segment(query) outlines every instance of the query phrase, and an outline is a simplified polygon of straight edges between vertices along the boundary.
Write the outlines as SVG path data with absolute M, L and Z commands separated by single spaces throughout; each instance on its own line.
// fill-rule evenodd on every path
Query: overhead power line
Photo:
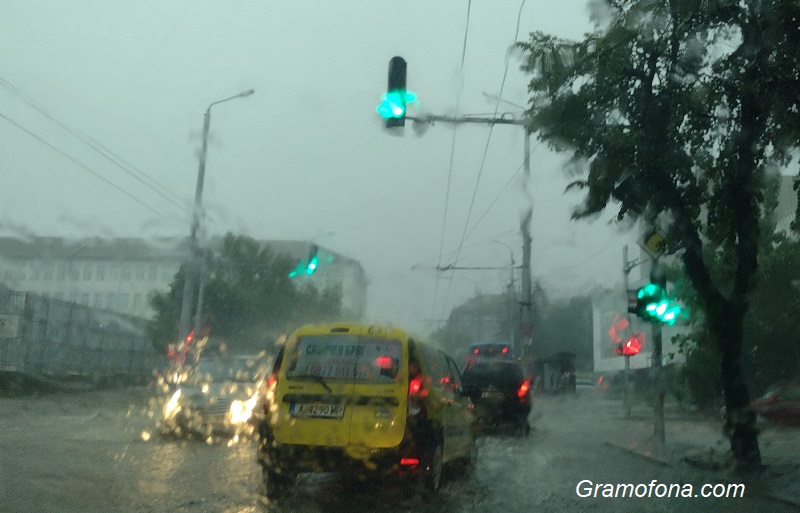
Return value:
M 101 156 L 149 188 L 164 199 L 184 212 L 186 211 L 186 206 L 180 203 L 180 197 L 170 191 L 154 178 L 143 171 L 131 165 L 93 138 L 82 134 L 66 123 L 59 120 L 8 80 L 0 76 L 0 85 L 14 94 L 31 107 L 50 120 L 74 137 L 84 143 Z M 149 182 L 142 178 L 147 178 Z
M 490 143 L 494 128 L 494 124 L 492 124 L 489 131 L 477 177 L 476 182 L 462 236 L 456 256 L 457 262 L 466 238 L 472 211 L 474 206 L 475 200 L 488 153 Z M 494 111 L 494 117 L 496 117 L 499 110 L 499 106 L 507 77 L 509 67 L 510 57 L 508 50 L 506 53 L 505 67 L 500 90 Z M 515 30 L 514 41 L 516 43 L 519 33 L 522 12 L 527 0 L 522 0 L 518 13 Z M 455 274 L 454 272 L 448 284 L 446 298 L 449 298 L 453 278 Z
M 451 187 L 457 129 L 457 124 L 453 128 L 448 169 L 448 176 L 445 197 L 444 211 L 442 223 L 439 253 L 438 265 L 441 265 L 441 260 L 443 249 L 447 218 L 449 207 L 449 200 Z M 456 103 L 455 112 L 457 117 L 459 111 L 460 101 L 463 90 L 464 80 L 463 76 L 471 10 L 471 0 L 468 0 L 465 27 L 462 48 L 461 60 L 459 69 L 462 75 L 458 94 L 456 98 Z M 435 286 L 433 305 L 434 312 L 437 306 L 439 285 L 437 280 Z
M 115 184 L 99 173 L 93 170 L 75 158 L 46 141 L 36 134 L 0 112 L 0 118 L 4 119 L 12 125 L 31 136 L 38 141 L 61 155 L 80 167 L 89 172 L 135 201 L 149 210 L 162 217 L 169 217 L 163 213 L 157 210 L 129 192 Z

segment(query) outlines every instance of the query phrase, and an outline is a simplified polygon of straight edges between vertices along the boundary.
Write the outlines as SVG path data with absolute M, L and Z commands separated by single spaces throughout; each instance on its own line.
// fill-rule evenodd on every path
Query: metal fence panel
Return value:
M 45 377 L 77 377 L 95 379 L 120 375 L 149 376 L 164 358 L 156 352 L 146 335 L 147 320 L 110 311 L 91 308 L 87 306 L 24 292 L 0 290 L 0 328 L 5 326 L 9 329 L 0 329 L 0 371 L 22 372 Z

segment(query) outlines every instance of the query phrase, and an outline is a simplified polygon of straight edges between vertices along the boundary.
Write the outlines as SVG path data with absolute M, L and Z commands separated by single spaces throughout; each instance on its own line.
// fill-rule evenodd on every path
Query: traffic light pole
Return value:
M 521 234 L 523 239 L 522 258 L 522 282 L 521 286 L 522 296 L 520 303 L 522 313 L 520 321 L 520 331 L 523 338 L 524 354 L 527 358 L 532 358 L 532 328 L 533 324 L 531 267 L 532 239 L 531 233 L 532 207 L 529 207 L 520 223 Z M 524 186 L 527 192 L 530 179 L 530 132 L 523 119 L 502 116 L 498 118 L 475 116 L 463 116 L 457 117 L 428 114 L 423 116 L 412 116 L 406 115 L 406 118 L 416 122 L 428 123 L 432 125 L 436 122 L 455 124 L 467 123 L 492 125 L 499 124 L 523 126 L 524 131 L 524 154 L 523 158 Z M 457 268 L 449 266 L 442 270 Z
M 630 382 L 629 378 L 630 370 L 630 355 L 624 353 L 624 377 L 623 404 L 626 417 L 630 417 L 631 413 Z M 629 285 L 629 274 L 633 267 L 633 263 L 628 261 L 628 247 L 626 243 L 623 248 L 623 263 L 624 287 L 626 300 L 627 300 Z M 628 321 L 628 325 L 631 326 L 631 318 L 629 308 L 626 312 L 626 320 Z
M 663 445 L 665 442 L 665 432 L 664 409 L 665 393 L 663 384 L 662 351 L 662 322 L 651 322 L 653 347 L 652 354 L 653 382 L 654 408 L 654 438 Z M 658 258 L 654 258 L 650 278 L 651 282 L 661 286 L 662 290 L 666 290 L 666 277 L 663 270 L 659 265 Z

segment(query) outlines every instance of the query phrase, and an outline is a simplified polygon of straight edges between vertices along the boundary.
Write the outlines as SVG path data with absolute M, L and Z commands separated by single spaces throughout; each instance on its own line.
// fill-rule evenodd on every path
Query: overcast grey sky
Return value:
M 443 235 L 442 230 L 453 127 L 438 123 L 420 137 L 408 126 L 403 137 L 387 135 L 374 109 L 386 87 L 388 59 L 398 54 L 408 61 L 408 88 L 418 93 L 420 110 L 441 114 L 453 113 L 461 90 L 460 113 L 493 113 L 496 105 L 483 95 L 500 93 L 507 49 L 514 40 L 520 1 L 473 0 L 463 71 L 460 67 L 468 0 L 390 2 L 373 0 L 271 2 L 266 1 L 71 1 L 4 2 L 0 7 L 0 76 L 16 86 L 53 116 L 72 125 L 159 181 L 185 207 L 177 208 L 78 141 L 5 88 L 0 87 L 0 112 L 139 199 L 146 207 L 0 118 L 0 163 L 6 183 L 0 192 L 0 218 L 7 234 L 22 228 L 41 235 L 187 236 L 189 228 L 188 208 L 193 199 L 203 112 L 210 103 L 254 87 L 255 95 L 213 107 L 205 195 L 210 233 L 242 232 L 260 239 L 309 239 L 332 231 L 318 242 L 362 261 L 371 281 L 369 311 L 371 319 L 430 329 L 421 319 L 441 318 L 477 290 L 493 294 L 503 289 L 508 271 L 460 272 L 451 282 L 441 280 L 434 310 L 435 271 L 410 269 L 413 265 L 436 265 L 443 236 L 444 265 L 461 242 L 489 131 L 486 126 L 461 126 L 457 129 L 448 216 Z M 593 223 L 569 221 L 569 213 L 582 196 L 562 194 L 568 180 L 561 167 L 568 155 L 554 154 L 533 140 L 531 193 L 534 201 L 533 272 L 555 294 L 566 294 L 587 283 L 611 284 L 621 279 L 621 246 L 632 239 L 606 224 L 609 215 Z M 519 181 L 524 139 L 520 127 L 495 126 L 479 184 L 459 265 L 508 265 L 509 249 L 491 242 L 494 238 L 515 248 L 516 262 L 520 260 L 519 214 L 526 204 Z M 527 0 L 520 21 L 519 40 L 535 29 L 575 39 L 591 28 L 585 0 Z M 525 105 L 528 78 L 519 69 L 520 59 L 512 55 L 502 97 Z M 515 109 L 500 103 L 500 113 Z

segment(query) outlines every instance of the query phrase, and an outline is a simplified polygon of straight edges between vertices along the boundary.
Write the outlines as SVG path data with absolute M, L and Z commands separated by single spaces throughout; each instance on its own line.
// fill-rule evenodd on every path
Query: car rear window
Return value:
M 342 334 L 300 336 L 292 342 L 292 346 L 288 349 L 287 378 L 320 377 L 327 379 L 346 379 L 369 383 L 385 383 L 397 381 L 402 365 L 402 345 L 399 340 L 365 336 L 364 337 Z
M 479 362 L 465 371 L 462 377 L 465 384 L 476 384 L 479 386 L 513 386 L 518 384 L 524 380 L 524 374 L 520 365 L 496 361 L 494 362 Z

